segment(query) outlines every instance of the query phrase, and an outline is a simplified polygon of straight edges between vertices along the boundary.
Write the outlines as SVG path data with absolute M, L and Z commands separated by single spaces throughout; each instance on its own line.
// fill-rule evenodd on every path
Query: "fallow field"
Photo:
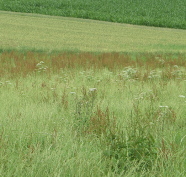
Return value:
M 1 80 L 0 85 L 1 103 L 0 145 L 1 165 L 0 172 L 2 176 L 172 176 L 185 176 L 185 158 L 186 134 L 185 109 L 186 103 L 185 92 L 186 88 L 185 55 L 180 55 L 176 58 L 166 55 L 145 54 L 136 56 L 135 62 L 129 55 L 114 53 L 93 54 L 89 53 L 70 53 L 52 54 L 28 52 L 24 54 L 14 51 L 1 53 L 0 74 Z

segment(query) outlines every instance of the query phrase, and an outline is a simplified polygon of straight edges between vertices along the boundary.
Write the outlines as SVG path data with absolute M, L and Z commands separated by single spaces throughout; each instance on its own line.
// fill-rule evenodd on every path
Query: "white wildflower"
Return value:
M 89 88 L 89 92 L 90 90 L 91 92 L 97 90 L 96 88 Z
M 183 95 L 179 95 L 180 98 L 185 98 L 185 96 Z
M 163 108 L 168 108 L 168 106 L 161 106 L 161 105 L 158 107 Z

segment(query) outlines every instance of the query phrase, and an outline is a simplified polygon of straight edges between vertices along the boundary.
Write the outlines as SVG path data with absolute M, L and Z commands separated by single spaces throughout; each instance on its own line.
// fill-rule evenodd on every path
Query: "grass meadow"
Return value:
M 166 0 L 146 0 L 140 1 L 132 0 L 128 1 L 88 0 L 64 1 L 54 0 L 32 0 L 28 1 L 24 0 L 15 1 L 7 0 L 0 0 L 0 110 L 0 176 L 39 177 L 58 176 L 97 177 L 101 176 L 114 177 L 124 176 L 129 177 L 145 176 L 160 177 L 174 176 L 181 177 L 186 177 L 186 123 L 185 119 L 186 111 L 186 31 L 185 1 L 179 0 L 170 1 Z
M 0 51 L 11 50 L 15 50 L 23 52 L 26 51 L 46 51 L 49 53 L 65 51 L 75 51 L 77 52 L 82 51 L 98 53 L 107 52 L 129 53 L 135 57 L 136 53 L 150 52 L 153 53 L 173 53 L 177 55 L 179 53 L 186 53 L 186 47 L 185 43 L 186 39 L 186 30 L 150 27 L 115 23 L 81 19 L 74 18 L 58 17 L 48 16 L 37 14 L 16 13 L 10 12 L 0 11 L 0 19 L 1 23 L 0 28 L 1 39 L 0 44 Z
M 155 54 L 145 53 L 136 55 L 136 59 L 132 59 L 130 55 L 114 53 L 104 53 L 96 54 L 85 52 L 76 53 L 66 52 L 53 54 L 30 52 L 2 52 L 0 56 L 0 94 L 1 98 L 0 105 L 0 172 L 1 176 L 85 176 L 182 176 L 186 175 L 186 162 L 185 158 L 186 134 L 185 110 L 186 102 L 186 64 L 185 55 L 181 54 L 176 57 L 172 55 Z
M 62 0 L 64 1 L 56 0 L 21 0 L 17 1 L 7 0 L 0 0 L 0 10 L 18 12 L 35 13 L 40 14 L 57 16 L 70 17 L 89 19 L 114 22 L 148 26 L 165 27 L 171 28 L 186 29 L 186 16 L 185 11 L 186 1 L 180 0 L 172 0 L 174 1 L 167 0 L 161 1 L 163 0 L 126 0 L 128 1 L 120 0 L 115 0 L 111 1 L 105 0 L 85 0 L 78 0 L 74 1 L 70 0 Z

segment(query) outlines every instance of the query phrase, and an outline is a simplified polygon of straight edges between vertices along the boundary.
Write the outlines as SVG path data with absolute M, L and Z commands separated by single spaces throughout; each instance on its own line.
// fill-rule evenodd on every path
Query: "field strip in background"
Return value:
M 132 25 L 98 21 L 63 17 L 59 17 L 42 15 L 10 12 L 0 11 L 0 48 L 5 49 L 14 49 L 18 50 L 23 48 L 28 49 L 34 49 L 50 51 L 57 50 L 75 50 L 96 52 L 109 52 L 113 51 L 120 52 L 142 52 L 146 51 L 151 52 L 186 52 L 186 30 L 181 30 L 164 28 L 148 27 Z

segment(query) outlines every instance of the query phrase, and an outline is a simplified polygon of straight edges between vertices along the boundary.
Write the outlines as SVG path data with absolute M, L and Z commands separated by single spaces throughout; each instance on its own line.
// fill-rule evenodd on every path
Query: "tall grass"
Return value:
M 75 17 L 79 18 L 92 19 L 104 21 L 133 24 L 149 26 L 164 27 L 186 29 L 186 19 L 185 10 L 186 2 L 182 0 L 176 0 L 172 1 L 166 0 L 145 0 L 141 1 L 135 0 L 130 0 L 126 1 L 120 0 L 111 1 L 105 0 L 93 0 L 95 1 L 87 0 L 86 1 L 80 0 L 73 1 L 65 0 L 61 1 L 57 0 L 50 0 L 46 1 L 42 0 L 34 0 L 29 1 L 25 0 L 14 1 L 8 0 L 0 0 L 0 10 L 19 12 L 36 13 L 50 15 L 70 17 Z
M 127 176 L 185 176 L 185 154 L 186 136 L 185 127 L 185 89 L 186 83 L 185 56 L 181 55 L 177 57 L 165 55 L 145 54 L 136 56 L 136 60 L 132 60 L 129 55 L 120 55 L 116 53 L 93 54 L 89 53 L 71 53 L 51 54 L 27 52 L 26 54 L 13 52 L 3 52 L 0 57 L 0 94 L 1 98 L 0 105 L 0 172 L 2 176 Z

